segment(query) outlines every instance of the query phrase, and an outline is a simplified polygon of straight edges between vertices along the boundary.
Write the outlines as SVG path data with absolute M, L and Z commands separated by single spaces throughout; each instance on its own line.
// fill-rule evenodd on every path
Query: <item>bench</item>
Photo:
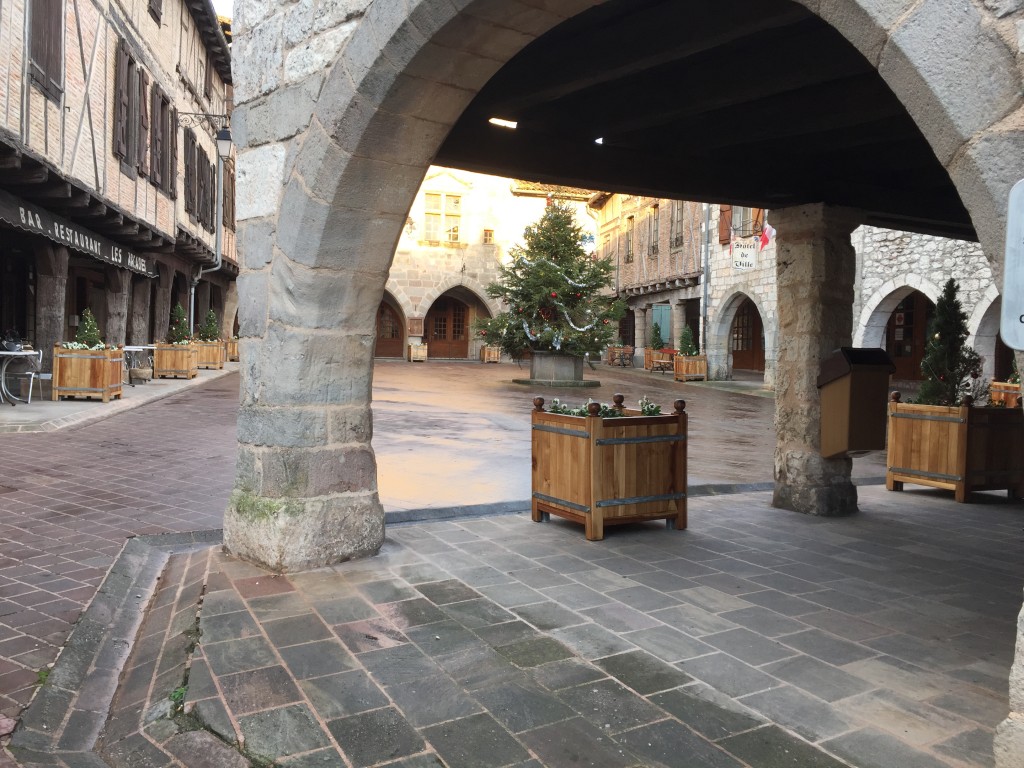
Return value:
M 674 362 L 674 356 L 666 353 L 654 352 L 651 358 L 651 372 L 657 371 L 663 373 L 673 370 Z

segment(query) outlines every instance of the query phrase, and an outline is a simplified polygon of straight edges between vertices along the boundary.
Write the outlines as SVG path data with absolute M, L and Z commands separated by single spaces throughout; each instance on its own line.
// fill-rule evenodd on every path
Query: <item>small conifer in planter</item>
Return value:
M 693 332 L 689 325 L 684 324 L 680 334 L 678 345 L 679 354 L 685 356 L 694 356 L 700 353 L 694 341 Z
M 681 381 L 707 379 L 707 361 L 706 356 L 700 355 L 699 350 L 694 340 L 693 332 L 689 325 L 684 324 L 681 331 L 678 345 L 679 353 L 674 360 L 674 380 Z
M 63 397 L 99 398 L 106 403 L 112 398 L 120 398 L 122 393 L 123 365 L 123 351 L 104 343 L 97 322 L 90 309 L 86 308 L 82 313 L 74 341 L 58 343 L 54 348 L 51 398 L 55 401 Z
M 952 278 L 947 281 L 936 305 L 935 314 L 929 325 L 927 335 L 928 339 L 921 367 L 924 378 L 917 400 L 919 404 L 959 406 L 965 397 L 969 396 L 978 403 L 988 396 L 988 386 L 981 377 L 982 363 L 980 355 L 965 342 L 969 334 L 967 326 L 967 317 L 958 298 L 959 285 Z
M 154 355 L 154 378 L 192 378 L 198 375 L 198 350 L 192 342 L 192 335 L 185 312 L 181 304 L 177 303 L 172 310 L 166 343 L 156 343 Z
M 215 311 L 211 308 L 207 313 L 203 324 L 197 331 L 196 335 L 198 339 L 197 345 L 199 354 L 198 367 L 206 369 L 223 369 L 225 354 L 224 344 L 220 338 L 220 327 Z

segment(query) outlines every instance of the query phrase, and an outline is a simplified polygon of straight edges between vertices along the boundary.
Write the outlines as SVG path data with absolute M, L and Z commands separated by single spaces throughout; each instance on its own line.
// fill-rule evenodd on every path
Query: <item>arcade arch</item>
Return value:
M 735 370 L 752 371 L 762 373 L 766 387 L 774 384 L 775 342 L 774 323 L 766 322 L 768 316 L 759 293 L 747 287 L 736 290 L 721 302 L 711 325 L 711 332 L 708 345 L 709 366 L 717 378 L 732 378 Z

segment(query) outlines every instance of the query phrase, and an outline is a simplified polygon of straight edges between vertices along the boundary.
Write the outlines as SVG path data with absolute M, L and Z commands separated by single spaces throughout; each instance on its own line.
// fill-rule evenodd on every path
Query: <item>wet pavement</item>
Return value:
M 1024 573 L 1019 554 L 1023 505 L 986 493 L 978 504 L 957 505 L 942 491 L 886 492 L 878 486 L 861 487 L 861 514 L 845 520 L 812 519 L 772 509 L 768 492 L 697 496 L 690 501 L 690 528 L 676 533 L 656 524 L 611 530 L 603 543 L 586 542 L 579 527 L 560 521 L 540 525 L 522 513 L 391 526 L 382 556 L 306 574 L 275 577 L 219 553 L 214 534 L 188 534 L 217 528 L 233 477 L 237 376 L 228 376 L 87 426 L 48 434 L 4 436 L 0 445 L 6 469 L 0 498 L 0 712 L 15 715 L 36 690 L 40 670 L 52 662 L 82 608 L 93 601 L 14 739 L 30 765 L 246 765 L 281 757 L 281 765 L 680 765 L 678 754 L 694 755 L 694 765 L 991 766 L 991 730 L 1006 714 L 1006 684 Z M 390 514 L 416 508 L 439 517 L 450 505 L 516 503 L 530 494 L 517 469 L 528 454 L 528 412 L 533 395 L 609 400 L 615 390 L 668 403 L 682 393 L 691 415 L 691 484 L 736 489 L 771 478 L 771 399 L 671 381 L 656 374 L 600 368 L 601 390 L 534 392 L 507 382 L 515 366 L 383 363 L 375 371 L 375 437 L 382 499 Z M 417 466 L 434 481 L 417 500 L 396 471 Z M 863 477 L 882 474 L 878 456 L 854 462 Z

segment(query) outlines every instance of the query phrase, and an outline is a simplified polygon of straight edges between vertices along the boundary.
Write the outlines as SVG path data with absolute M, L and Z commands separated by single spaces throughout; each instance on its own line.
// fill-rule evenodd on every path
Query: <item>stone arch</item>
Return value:
M 461 288 L 467 290 L 486 308 L 492 317 L 500 312 L 500 307 L 497 301 L 488 296 L 484 287 L 475 279 L 454 275 L 448 275 L 436 285 L 426 292 L 417 309 L 419 316 L 424 316 L 434 302 L 441 296 L 454 288 Z
M 379 308 L 377 323 L 375 326 L 374 353 L 374 358 L 401 358 L 405 357 L 408 340 L 408 315 L 400 303 L 390 291 L 385 289 L 378 307 L 386 305 L 396 317 L 399 333 L 399 338 L 387 338 L 380 335 L 380 323 L 381 313 Z
M 990 284 L 982 298 L 975 307 L 973 312 L 968 321 L 969 336 L 967 342 L 983 357 L 983 376 L 990 380 L 994 379 L 996 374 L 995 358 L 997 341 L 1000 325 L 1001 299 L 999 291 L 994 284 Z
M 751 285 L 743 284 L 733 287 L 731 293 L 719 303 L 712 320 L 709 324 L 708 353 L 709 372 L 713 378 L 730 378 L 732 374 L 732 354 L 730 346 L 732 324 L 741 305 L 748 299 L 752 302 L 760 315 L 763 325 L 765 340 L 765 361 L 764 382 L 766 387 L 773 387 L 776 353 L 776 325 L 766 310 L 763 297 Z
M 406 321 L 411 317 L 416 317 L 416 311 L 412 303 L 404 289 L 398 282 L 389 277 L 385 285 L 384 292 L 392 297 L 394 304 L 401 312 Z
M 885 333 L 890 316 L 899 302 L 914 291 L 922 292 L 934 305 L 941 293 L 941 288 L 930 281 L 914 273 L 908 273 L 888 280 L 879 287 L 864 304 L 860 317 L 855 325 L 853 345 L 856 347 L 885 348 Z
M 235 90 L 237 136 L 243 146 L 238 163 L 239 249 L 244 258 L 241 336 L 246 350 L 236 496 L 225 518 L 225 541 L 230 549 L 277 568 L 306 567 L 375 552 L 383 538 L 383 516 L 377 496 L 368 434 L 373 319 L 402 226 L 424 174 L 455 121 L 486 81 L 534 38 L 594 4 L 594 0 L 552 0 L 543 6 L 497 11 L 486 1 L 414 0 L 408 4 L 368 2 L 361 17 L 341 17 L 298 40 L 287 8 L 248 0 L 239 8 L 234 52 L 240 64 Z M 838 0 L 825 4 L 801 0 L 863 53 L 904 104 L 953 180 L 989 255 L 1000 253 L 1007 190 L 1024 172 L 1024 134 L 1010 117 L 1020 106 L 1016 62 L 981 5 Z M 296 430 L 277 429 L 280 420 L 309 419 L 300 445 L 286 444 Z M 277 525 L 285 512 L 307 515 L 302 526 Z M 293 369 L 287 380 L 272 375 L 284 361 Z M 766 345 L 776 346 L 771 323 L 766 323 Z M 345 462 L 347 472 L 323 470 L 334 462 Z M 300 488 L 291 478 L 306 478 Z

